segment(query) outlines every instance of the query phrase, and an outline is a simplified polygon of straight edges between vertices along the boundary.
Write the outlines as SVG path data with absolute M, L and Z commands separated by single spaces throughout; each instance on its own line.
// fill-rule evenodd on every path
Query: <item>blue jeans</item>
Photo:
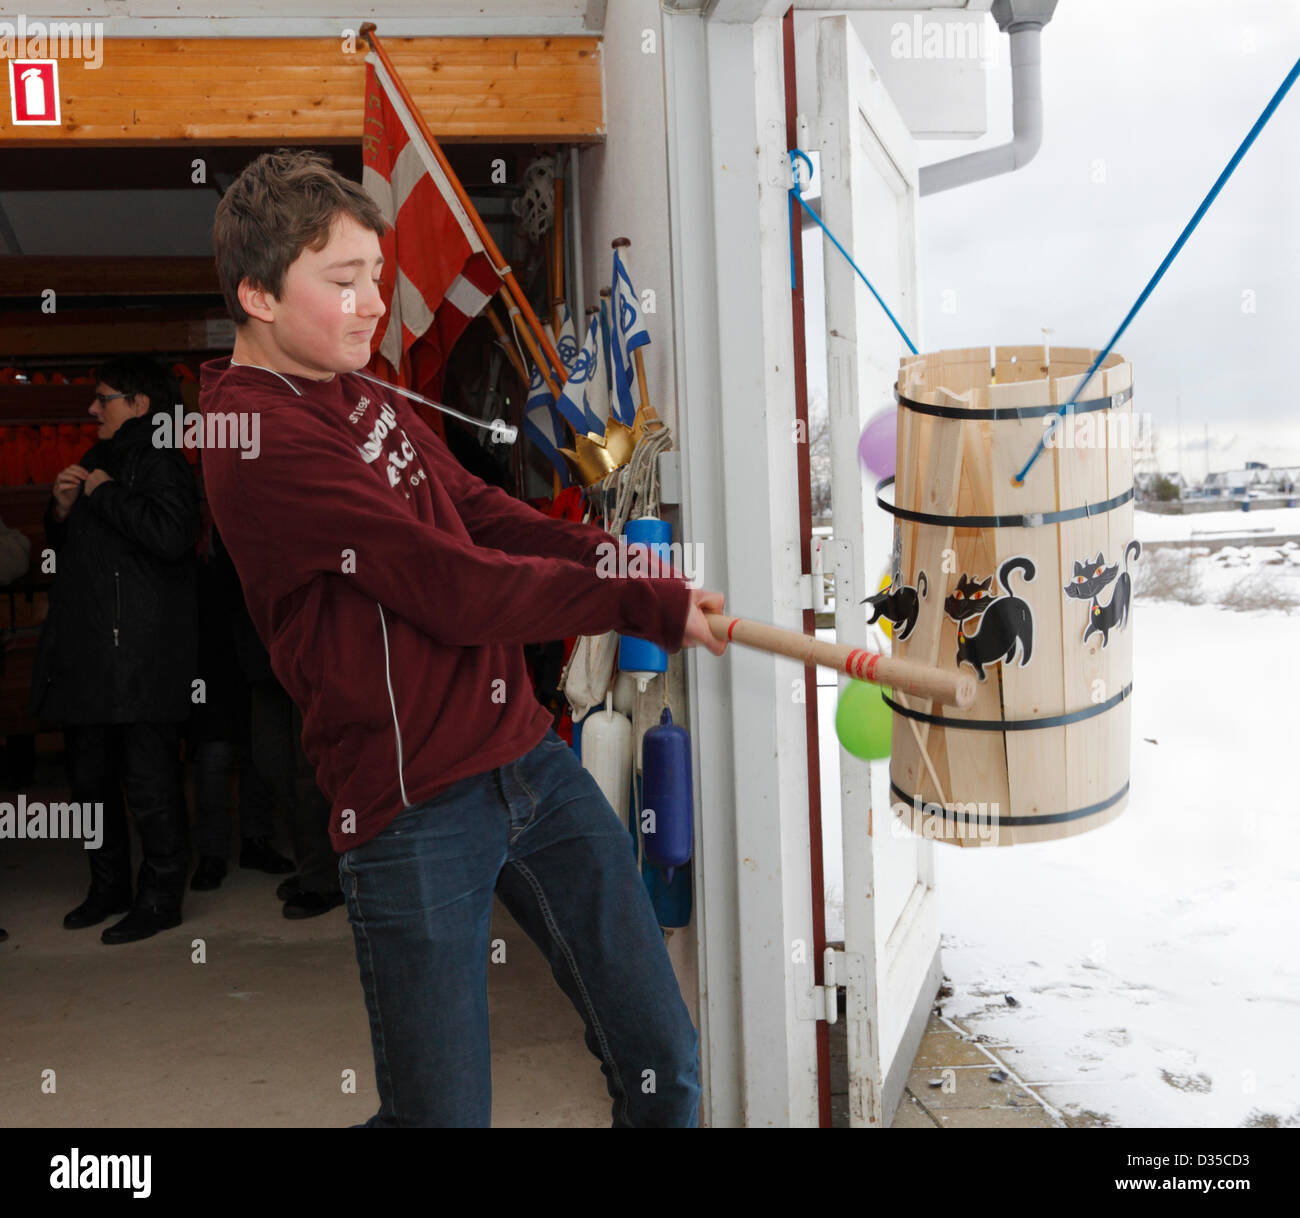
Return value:
M 551 729 L 537 747 L 510 764 L 462 780 L 426 803 L 405 808 L 378 836 L 340 855 L 339 866 L 368 1011 L 380 1107 L 369 1126 L 488 1127 L 492 1116 L 487 988 L 493 892 L 548 959 L 555 979 L 584 1020 L 586 1045 L 600 1062 L 613 1103 L 613 1127 L 697 1127 L 699 1099 L 698 1034 L 683 1001 L 651 903 L 628 844 L 628 830 L 567 744 Z

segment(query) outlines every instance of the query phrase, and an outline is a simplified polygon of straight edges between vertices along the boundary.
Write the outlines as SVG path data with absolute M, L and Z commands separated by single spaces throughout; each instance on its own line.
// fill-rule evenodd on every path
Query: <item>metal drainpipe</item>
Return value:
M 1013 138 L 1010 143 L 964 155 L 921 168 L 919 174 L 919 193 L 925 196 L 1019 169 L 1030 162 L 1040 147 L 1042 136 L 1041 30 L 1053 14 L 1057 0 L 995 0 L 991 12 L 1002 31 L 1009 34 L 1013 100 Z

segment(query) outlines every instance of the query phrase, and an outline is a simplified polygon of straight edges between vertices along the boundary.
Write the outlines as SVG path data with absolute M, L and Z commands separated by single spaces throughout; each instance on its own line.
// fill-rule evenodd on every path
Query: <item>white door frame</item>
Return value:
M 785 148 L 781 23 L 778 16 L 731 24 L 663 12 L 675 357 L 686 536 L 702 546 L 707 584 L 727 590 L 727 611 L 797 630 L 802 622 L 791 314 L 786 181 L 780 172 Z M 705 1123 L 716 1126 L 817 1126 L 816 1024 L 795 984 L 808 985 L 812 971 L 795 964 L 800 951 L 811 957 L 812 933 L 805 710 L 794 689 L 803 676 L 802 664 L 735 646 L 721 659 L 691 654 L 688 662 L 699 835 L 695 879 Z
M 887 1127 L 893 1118 L 941 980 L 937 894 L 934 889 L 933 842 L 916 838 L 897 824 L 888 804 L 872 809 L 872 765 L 840 750 L 845 913 L 845 965 L 850 1121 L 854 1127 Z M 816 24 L 818 128 L 821 156 L 821 214 L 829 230 L 858 261 L 886 224 L 885 245 L 900 258 L 889 275 L 883 266 L 863 267 L 914 342 L 918 342 L 916 228 L 917 172 L 915 144 L 866 55 L 847 16 L 822 17 Z M 837 643 L 867 646 L 866 613 L 861 599 L 876 590 L 877 566 L 889 552 L 887 539 L 880 554 L 864 545 L 864 512 L 873 516 L 873 538 L 892 533 L 875 503 L 871 483 L 858 462 L 858 440 L 866 421 L 890 395 L 906 345 L 845 258 L 824 240 L 828 403 L 832 468 Z M 874 175 L 901 201 L 897 213 L 865 217 L 867 179 Z M 879 879 L 889 873 L 902 905 L 881 905 Z
M 784 81 L 781 15 L 787 4 L 773 0 L 719 0 L 708 17 L 662 9 L 676 395 L 679 411 L 684 537 L 702 546 L 704 582 L 727 591 L 727 611 L 799 631 L 809 586 L 800 569 Z M 713 1126 L 816 1126 L 819 1120 L 815 1029 L 824 995 L 813 989 L 808 774 L 802 664 L 735 646 L 721 659 L 689 652 L 686 667 L 690 698 L 698 848 L 693 873 L 697 930 L 704 1123 Z M 862 826 L 846 861 L 846 929 L 863 948 L 841 960 L 840 979 L 848 982 L 850 1051 L 856 1055 L 854 1124 L 884 1125 L 895 1107 L 940 978 L 937 951 L 904 986 L 885 978 L 888 994 L 908 987 L 916 996 L 894 1067 L 881 1074 L 874 1037 L 878 1011 L 876 930 L 870 911 L 850 915 L 850 882 L 870 896 L 871 860 L 862 820 L 845 809 L 844 827 Z

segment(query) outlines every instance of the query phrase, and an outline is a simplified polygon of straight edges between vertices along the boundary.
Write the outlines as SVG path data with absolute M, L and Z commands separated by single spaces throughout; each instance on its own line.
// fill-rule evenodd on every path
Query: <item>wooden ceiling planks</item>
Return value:
M 0 108 L 0 140 L 12 147 L 64 146 L 70 143 L 116 145 L 201 142 L 226 143 L 308 142 L 347 143 L 361 139 L 366 43 L 347 53 L 341 40 L 294 38 L 107 38 L 101 68 L 88 70 L 77 60 L 62 60 L 59 75 L 61 127 L 13 127 L 7 106 Z M 598 142 L 604 134 L 601 40 L 587 37 L 409 38 L 385 39 L 385 46 L 437 138 L 447 142 Z

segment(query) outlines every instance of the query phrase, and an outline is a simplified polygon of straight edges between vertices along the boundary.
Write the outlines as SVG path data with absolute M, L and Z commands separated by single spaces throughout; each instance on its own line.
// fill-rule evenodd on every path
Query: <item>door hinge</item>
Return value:
M 849 982 L 851 976 L 861 977 L 863 963 L 860 954 L 849 954 L 827 946 L 823 956 L 824 985 L 814 985 L 811 961 L 805 960 L 794 964 L 794 980 L 796 988 L 796 1013 L 799 1020 L 824 1021 L 831 1025 L 838 1023 L 838 986 Z
M 795 577 L 797 585 L 796 608 L 803 610 L 811 609 L 817 613 L 826 613 L 826 573 L 822 544 L 833 539 L 814 534 L 810 546 L 811 572 L 801 572 Z

